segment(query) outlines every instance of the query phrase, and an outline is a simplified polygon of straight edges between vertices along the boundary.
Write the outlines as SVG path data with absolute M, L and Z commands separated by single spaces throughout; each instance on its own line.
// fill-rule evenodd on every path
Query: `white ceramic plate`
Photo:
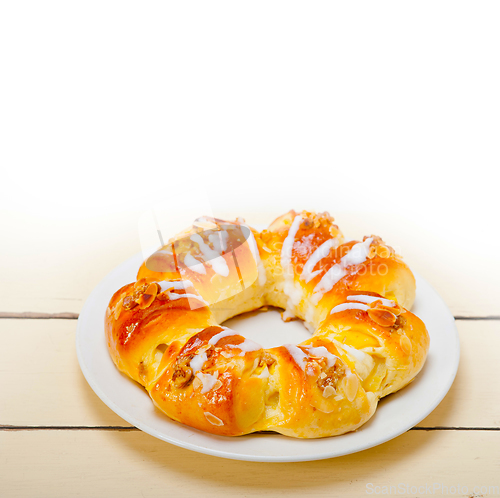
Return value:
M 216 436 L 193 429 L 171 420 L 155 408 L 146 391 L 115 368 L 107 349 L 104 332 L 104 316 L 107 305 L 114 292 L 124 285 L 135 280 L 137 271 L 142 261 L 142 254 L 138 254 L 119 266 L 100 282 L 88 298 L 79 317 L 76 340 L 77 353 L 82 372 L 92 388 L 105 404 L 126 421 L 140 429 L 160 439 L 187 449 L 226 458 L 252 461 L 283 462 L 318 460 L 349 454 L 378 445 L 398 436 L 417 424 L 433 411 L 447 393 L 455 377 L 459 360 L 459 340 L 453 317 L 442 299 L 424 279 L 416 273 L 417 297 L 412 311 L 424 321 L 431 337 L 430 350 L 424 367 L 415 380 L 406 388 L 381 400 L 374 416 L 357 431 L 340 436 L 328 438 L 303 440 L 270 433 L 233 437 Z M 300 322 L 283 323 L 278 318 L 279 314 L 271 313 L 255 313 L 252 318 L 235 318 L 227 323 L 245 336 L 258 341 L 265 347 L 303 341 L 308 335 Z M 259 330 L 259 336 L 252 335 L 252 330 Z

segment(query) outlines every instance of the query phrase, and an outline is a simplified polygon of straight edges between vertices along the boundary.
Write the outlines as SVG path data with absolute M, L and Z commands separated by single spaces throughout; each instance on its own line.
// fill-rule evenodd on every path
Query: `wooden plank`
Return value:
M 0 405 L 0 424 L 30 426 L 90 426 L 129 425 L 104 405 L 88 386 L 79 368 L 74 347 L 76 324 L 74 320 L 5 320 L 0 320 L 0 363 L 2 371 L 0 378 L 0 394 L 3 401 Z M 448 394 L 436 410 L 420 423 L 420 427 L 500 427 L 500 419 L 496 405 L 493 401 L 500 399 L 500 384 L 491 380 L 500 377 L 500 363 L 496 358 L 500 345 L 500 321 L 458 321 L 462 349 L 461 362 L 455 383 Z M 30 409 L 26 409 L 28 392 Z
M 261 463 L 226 460 L 185 450 L 163 442 L 141 432 L 91 431 L 2 431 L 0 435 L 0 457 L 2 465 L 1 489 L 4 497 L 73 497 L 104 496 L 108 497 L 139 496 L 145 497 L 168 496 L 200 496 L 209 497 L 232 496 L 288 496 L 359 497 L 376 491 L 375 486 L 403 486 L 409 491 L 396 496 L 424 496 L 426 487 L 441 486 L 441 493 L 436 488 L 433 494 L 446 495 L 444 485 L 451 495 L 464 497 L 489 495 L 474 486 L 490 486 L 489 496 L 500 495 L 498 471 L 500 464 L 500 432 L 485 432 L 411 431 L 382 445 L 359 453 L 328 460 L 298 463 Z M 450 492 L 450 487 L 459 485 L 461 492 Z
M 500 427 L 500 415 L 497 408 L 496 400 L 500 400 L 500 384 L 493 380 L 500 378 L 500 363 L 497 358 L 497 352 L 500 347 L 500 321 L 489 321 L 479 320 L 461 321 L 456 321 L 460 339 L 461 352 L 459 368 L 453 385 L 445 398 L 432 413 L 417 426 L 424 427 Z
M 0 289 L 0 312 L 45 312 L 52 313 L 69 312 L 78 313 L 92 290 L 114 267 L 140 251 L 137 219 L 142 211 L 138 209 L 87 219 L 45 219 L 30 215 L 18 213 L 5 216 L 2 222 L 3 237 L 0 247 L 0 259 L 2 282 Z M 340 212 L 336 217 L 339 225 L 349 239 L 373 233 L 380 235 L 404 255 L 405 261 L 431 283 L 441 295 L 455 316 L 490 316 L 499 314 L 497 282 L 500 278 L 500 266 L 496 264 L 494 251 L 483 251 L 478 258 L 478 247 L 472 244 L 456 244 L 455 238 L 432 232 L 395 214 Z M 278 213 L 250 212 L 228 212 L 223 214 L 229 219 L 242 214 L 250 224 L 267 223 Z
M 111 410 L 96 396 L 87 383 L 80 370 L 76 356 L 75 343 L 76 320 L 14 320 L 2 319 L 0 323 L 0 339 L 2 343 L 0 350 L 0 368 L 2 372 L 0 376 L 0 425 L 49 425 L 53 426 L 70 425 L 90 426 L 129 425 Z

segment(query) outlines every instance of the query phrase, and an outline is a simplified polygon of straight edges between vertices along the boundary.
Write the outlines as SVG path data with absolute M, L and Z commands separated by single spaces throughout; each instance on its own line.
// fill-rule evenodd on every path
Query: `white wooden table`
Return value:
M 461 343 L 461 362 L 454 385 L 440 406 L 416 427 L 396 439 L 369 450 L 339 458 L 315 462 L 273 464 L 232 461 L 195 453 L 157 440 L 124 422 L 101 402 L 87 384 L 79 368 L 74 347 L 78 313 L 91 290 L 114 267 L 140 250 L 135 221 L 124 215 L 111 215 L 90 220 L 49 220 L 21 214 L 2 215 L 3 239 L 0 248 L 1 267 L 0 304 L 0 497 L 137 496 L 300 496 L 357 497 L 386 491 L 403 496 L 446 495 L 446 491 L 457 496 L 491 496 L 500 495 L 500 382 L 500 317 L 498 311 L 498 291 L 492 286 L 479 296 L 472 276 L 460 274 L 460 252 L 452 256 L 438 244 L 415 248 L 418 229 L 406 234 L 389 219 L 377 228 L 388 242 L 401 245 L 406 261 L 438 290 L 456 317 Z M 249 213 L 232 213 L 244 215 L 249 223 L 268 222 L 272 217 Z M 500 274 L 498 266 L 488 268 L 499 280 Z M 342 228 L 354 221 L 345 213 Z

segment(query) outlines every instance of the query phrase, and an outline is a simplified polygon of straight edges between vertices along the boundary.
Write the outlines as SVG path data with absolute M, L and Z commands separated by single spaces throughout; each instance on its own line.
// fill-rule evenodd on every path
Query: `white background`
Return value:
M 498 268 L 499 229 L 498 172 L 500 153 L 500 4 L 496 2 L 257 2 L 232 2 L 194 2 L 3 2 L 0 7 L 0 113 L 1 223 L 18 226 L 5 242 L 33 257 L 38 232 L 51 233 L 64 245 L 65 234 L 106 219 L 110 238 L 125 230 L 137 234 L 137 218 L 153 202 L 183 192 L 185 204 L 192 202 L 191 189 L 204 188 L 215 212 L 274 214 L 294 209 L 329 210 L 350 238 L 377 232 L 396 248 L 399 234 L 405 232 L 403 254 L 435 285 L 452 277 L 473 299 L 482 285 L 498 294 L 494 269 Z M 176 202 L 175 210 L 182 211 L 182 202 Z

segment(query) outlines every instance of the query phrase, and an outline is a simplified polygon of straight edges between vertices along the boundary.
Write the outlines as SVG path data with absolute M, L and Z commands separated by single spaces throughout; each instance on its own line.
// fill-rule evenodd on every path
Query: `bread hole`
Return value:
M 268 355 L 264 357 L 264 361 L 265 361 L 269 371 L 270 376 L 274 375 L 275 372 L 277 367 L 277 362 L 275 358 L 269 355 Z
M 275 391 L 268 399 L 267 405 L 271 406 L 269 407 L 275 408 L 279 406 L 280 399 L 280 395 L 279 391 Z
M 168 345 L 164 343 L 162 343 L 157 346 L 154 353 L 154 359 L 156 366 L 157 364 L 158 366 L 162 359 L 164 354 L 168 347 Z

